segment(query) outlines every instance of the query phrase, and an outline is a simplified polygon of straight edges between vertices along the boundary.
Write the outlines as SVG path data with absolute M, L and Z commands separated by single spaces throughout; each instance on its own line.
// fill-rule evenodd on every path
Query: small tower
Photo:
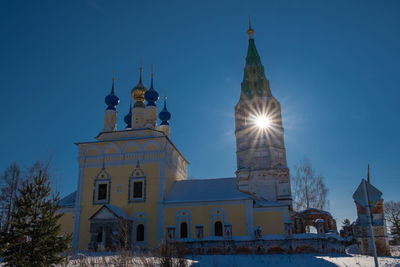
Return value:
M 143 69 L 141 64 L 140 69 L 140 74 L 139 83 L 132 89 L 131 94 L 132 98 L 137 101 L 133 105 L 132 111 L 131 128 L 133 129 L 137 129 L 144 128 L 145 126 L 145 106 L 144 102 L 145 98 L 144 96 L 147 89 L 143 84 L 142 79 L 142 73 Z
M 158 92 L 154 89 L 153 85 L 154 73 L 153 67 L 152 65 L 151 82 L 150 89 L 146 91 L 145 95 L 145 99 L 147 103 L 145 111 L 145 126 L 146 128 L 155 129 L 157 128 L 157 109 L 156 102 L 159 98 L 159 96 Z
M 105 102 L 107 106 L 106 110 L 105 111 L 103 132 L 107 132 L 116 131 L 117 112 L 116 107 L 119 103 L 119 98 L 115 95 L 114 88 L 115 79 L 115 75 L 114 73 L 112 80 L 112 86 L 111 93 L 105 97 Z
M 241 191 L 252 194 L 257 197 L 271 201 L 280 201 L 291 205 L 291 199 L 289 170 L 287 167 L 280 103 L 274 98 L 271 92 L 269 82 L 266 77 L 261 60 L 255 45 L 254 36 L 254 31 L 249 22 L 249 28 L 247 32 L 249 40 L 243 79 L 241 85 L 241 93 L 240 98 L 235 108 L 235 129 L 236 143 L 237 169 L 236 173 L 238 186 Z
M 166 105 L 166 95 L 164 98 L 164 106 L 163 110 L 159 113 L 159 119 L 161 120 L 161 124 L 160 125 L 159 130 L 163 132 L 169 137 L 170 137 L 170 127 L 168 121 L 169 121 L 171 117 L 171 113 L 169 112 L 168 111 Z
M 124 121 L 126 124 L 125 130 L 126 129 L 131 129 L 132 117 L 132 101 L 131 101 L 129 106 L 129 110 L 128 114 L 124 117 Z

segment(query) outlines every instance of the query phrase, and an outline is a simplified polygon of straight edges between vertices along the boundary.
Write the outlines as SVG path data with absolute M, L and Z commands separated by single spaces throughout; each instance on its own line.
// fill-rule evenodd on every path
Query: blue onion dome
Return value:
M 153 80 L 154 76 L 153 71 L 152 69 L 151 82 L 150 89 L 147 91 L 146 92 L 144 96 L 146 101 L 147 101 L 147 106 L 156 106 L 155 102 L 159 99 L 159 95 L 157 91 L 153 88 Z
M 141 65 L 140 70 L 140 77 L 139 82 L 131 91 L 131 95 L 136 101 L 134 105 L 134 107 L 145 107 L 144 101 L 145 99 L 144 95 L 147 90 L 147 88 L 143 85 L 142 78 L 142 73 L 143 69 Z
M 162 121 L 160 125 L 169 125 L 168 120 L 170 120 L 171 116 L 171 114 L 172 113 L 168 112 L 166 105 L 166 97 L 164 97 L 164 106 L 163 110 L 159 113 L 159 119 Z
M 130 102 L 129 110 L 128 114 L 124 117 L 124 121 L 127 125 L 126 124 L 126 128 L 131 128 L 132 111 L 132 105 Z
M 105 102 L 107 106 L 107 110 L 116 110 L 116 106 L 118 105 L 120 101 L 118 97 L 115 95 L 114 88 L 114 83 L 115 79 L 113 76 L 112 85 L 112 89 L 110 94 L 105 97 Z

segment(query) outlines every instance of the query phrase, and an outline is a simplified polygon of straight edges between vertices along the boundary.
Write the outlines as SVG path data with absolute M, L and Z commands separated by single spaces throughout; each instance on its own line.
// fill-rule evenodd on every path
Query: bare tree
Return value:
M 385 215 L 385 219 L 391 224 L 391 228 L 392 232 L 396 233 L 400 233 L 400 200 L 399 202 L 391 201 L 386 201 L 383 206 Z
M 327 207 L 329 203 L 327 198 L 328 190 L 324 183 L 322 174 L 315 174 L 315 170 L 313 169 L 309 160 L 305 158 L 302 162 L 297 165 L 296 168 L 295 175 L 291 177 L 293 188 L 293 202 L 295 210 L 299 210 L 311 208 L 323 209 Z
M 17 196 L 19 187 L 22 183 L 21 172 L 20 168 L 16 162 L 13 162 L 5 169 L 3 173 L 0 177 L 0 231 L 5 233 L 9 231 L 10 223 L 12 214 L 14 210 L 14 200 Z
M 0 176 L 0 232 L 6 233 L 9 230 L 11 218 L 14 208 L 14 201 L 18 196 L 18 190 L 22 185 L 25 180 L 31 180 L 36 177 L 41 173 L 47 177 L 52 178 L 50 171 L 50 164 L 51 160 L 49 159 L 45 161 L 37 161 L 32 165 L 27 167 L 22 171 L 19 166 L 16 162 L 12 162 L 4 171 Z

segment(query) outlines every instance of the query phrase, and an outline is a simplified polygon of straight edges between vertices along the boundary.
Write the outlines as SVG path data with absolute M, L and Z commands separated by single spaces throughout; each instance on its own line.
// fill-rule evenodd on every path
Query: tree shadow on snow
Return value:
M 321 256 L 346 257 L 346 254 L 334 255 L 325 255 L 303 254 L 285 254 L 273 255 L 269 254 L 267 255 L 202 255 L 194 256 L 193 260 L 197 262 L 190 266 L 199 267 L 211 266 L 226 267 L 240 267 L 244 266 L 257 267 L 265 266 L 290 267 L 294 266 L 303 267 L 319 266 L 326 267 L 336 267 L 337 265 L 329 261 L 325 260 L 321 258 L 317 258 L 317 256 Z

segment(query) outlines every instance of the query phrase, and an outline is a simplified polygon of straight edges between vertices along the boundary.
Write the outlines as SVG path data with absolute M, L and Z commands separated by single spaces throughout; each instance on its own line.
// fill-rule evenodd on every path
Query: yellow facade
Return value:
M 281 211 L 260 211 L 256 209 L 255 209 L 253 214 L 254 218 L 254 224 L 261 227 L 262 233 L 263 235 L 284 234 L 284 213 Z
M 183 211 L 187 211 L 190 213 L 190 217 L 186 220 L 181 220 L 188 222 L 190 229 L 190 236 L 195 238 L 195 225 L 204 225 L 204 236 L 207 237 L 214 235 L 212 231 L 212 226 L 216 221 L 220 221 L 225 224 L 226 223 L 230 223 L 233 229 L 232 234 L 235 236 L 247 236 L 246 229 L 245 210 L 245 204 L 231 204 L 211 205 L 207 205 L 207 203 L 203 203 L 203 205 L 195 206 L 190 206 L 190 204 L 187 206 L 169 208 L 165 208 L 164 225 L 165 230 L 170 226 L 176 226 L 177 230 L 179 227 L 178 223 L 181 222 L 177 218 L 179 212 Z M 216 211 L 218 210 L 223 211 L 225 216 L 225 223 L 222 218 L 220 219 L 212 219 L 210 215 L 212 211 Z
M 63 234 L 73 234 L 73 227 L 75 218 L 75 214 L 72 212 L 65 212 L 64 210 L 62 217 L 58 220 L 60 220 L 60 225 L 61 227 L 60 232 Z

